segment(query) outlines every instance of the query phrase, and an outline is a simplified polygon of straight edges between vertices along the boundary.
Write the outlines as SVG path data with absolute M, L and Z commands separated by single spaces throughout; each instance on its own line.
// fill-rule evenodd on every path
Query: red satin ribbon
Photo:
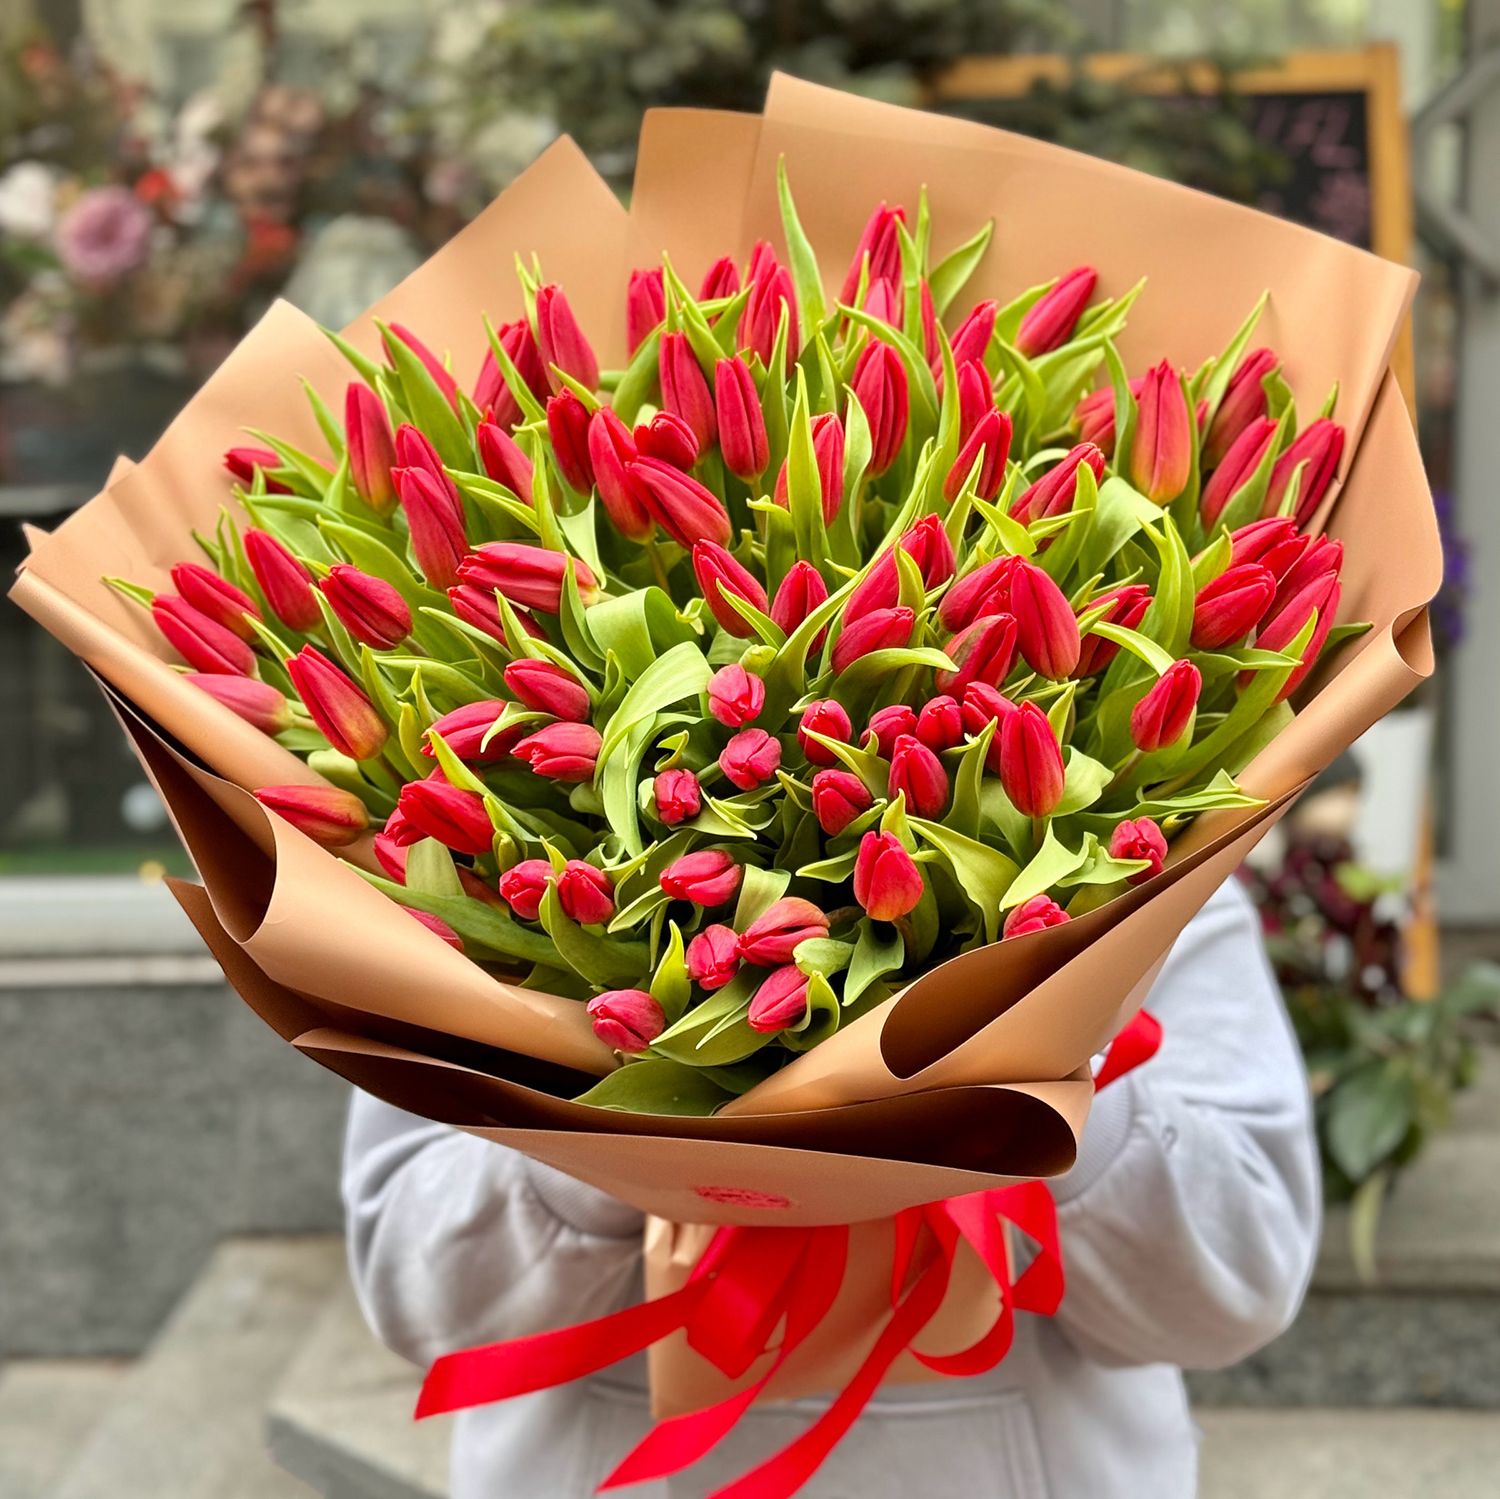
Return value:
M 670 1294 L 583 1324 L 445 1355 L 431 1366 L 418 1400 L 417 1418 L 475 1406 L 571 1381 L 616 1363 L 681 1329 L 691 1346 L 728 1378 L 739 1378 L 768 1351 L 777 1328 L 782 1338 L 766 1371 L 743 1390 L 714 1405 L 659 1422 L 601 1485 L 601 1490 L 663 1478 L 697 1462 L 728 1432 L 831 1309 L 842 1283 L 848 1251 L 848 1227 L 772 1228 L 738 1226 L 719 1229 L 683 1287 Z M 906 1350 L 935 1373 L 966 1378 L 994 1369 L 1011 1349 L 1016 1310 L 1051 1316 L 1063 1298 L 1064 1274 L 1053 1199 L 1044 1182 L 1036 1181 L 907 1209 L 893 1219 L 894 1249 L 890 1317 L 853 1378 L 806 1431 L 757 1467 L 717 1491 L 710 1499 L 787 1499 L 804 1485 L 859 1416 L 895 1360 Z M 993 1324 L 970 1347 L 948 1355 L 925 1355 L 911 1346 L 944 1302 L 959 1242 L 967 1243 L 996 1281 L 1001 1307 Z M 1161 1041 L 1160 1024 L 1142 1012 L 1115 1039 L 1095 1082 L 1100 1089 L 1151 1057 Z M 1034 1240 L 1037 1252 L 1022 1275 L 1012 1282 L 1007 1223 Z

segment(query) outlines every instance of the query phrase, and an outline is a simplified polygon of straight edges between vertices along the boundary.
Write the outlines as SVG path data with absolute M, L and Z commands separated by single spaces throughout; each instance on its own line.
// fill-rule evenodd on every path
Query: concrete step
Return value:
M 345 1272 L 342 1246 L 336 1237 L 232 1239 L 221 1245 L 144 1356 L 134 1364 L 48 1499 L 306 1499 L 307 1488 L 274 1465 L 266 1451 L 262 1418 L 272 1390 L 306 1338 L 309 1326 Z
M 265 1418 L 269 1445 L 275 1460 L 327 1499 L 442 1499 L 446 1495 L 451 1417 L 437 1417 L 418 1423 L 412 1418 L 420 1372 L 378 1343 L 366 1325 L 347 1280 L 333 1291 L 274 1394 Z
M 1241 1411 L 1220 1410 L 1204 1413 L 1199 1420 L 1205 1434 L 1201 1455 L 1200 1499 L 1266 1499 L 1270 1496 L 1304 1495 L 1322 1499 L 1476 1499 L 1495 1493 L 1495 1474 L 1500 1464 L 1500 1418 L 1485 1413 L 1432 1410 L 1287 1410 Z
M 0 1365 L 0 1494 L 7 1499 L 45 1499 L 127 1377 L 130 1366 L 125 1360 L 26 1360 Z

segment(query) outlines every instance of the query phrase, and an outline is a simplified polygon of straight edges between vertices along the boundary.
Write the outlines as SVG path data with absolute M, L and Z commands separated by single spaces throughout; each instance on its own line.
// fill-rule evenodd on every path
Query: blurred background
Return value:
M 5 0 L 0 7 L 0 558 L 8 574 L 24 554 L 23 526 L 50 528 L 100 488 L 115 453 L 139 454 L 272 299 L 285 296 L 327 325 L 347 322 L 459 228 L 559 133 L 571 133 L 623 195 L 642 111 L 657 103 L 757 109 L 770 70 L 1004 125 L 1268 209 L 1423 271 L 1413 325 L 1397 356 L 1444 527 L 1449 576 L 1434 613 L 1441 669 L 1432 683 L 1337 763 L 1248 871 L 1317 1095 L 1329 1211 L 1317 1281 L 1298 1326 L 1242 1367 L 1192 1381 L 1206 1444 L 1204 1495 L 1490 1494 L 1500 1450 L 1500 967 L 1500 799 L 1493 787 L 1500 698 L 1487 639 L 1500 638 L 1500 422 L 1500 0 L 483 0 Z M 336 1180 L 343 1088 L 287 1052 L 232 995 L 159 881 L 186 868 L 163 811 L 75 660 L 14 608 L 0 616 L 0 970 L 0 1495 L 5 1499 L 258 1499 L 307 1493 L 429 1499 L 444 1492 L 445 1431 L 408 1422 L 414 1374 L 372 1345 L 343 1286 Z

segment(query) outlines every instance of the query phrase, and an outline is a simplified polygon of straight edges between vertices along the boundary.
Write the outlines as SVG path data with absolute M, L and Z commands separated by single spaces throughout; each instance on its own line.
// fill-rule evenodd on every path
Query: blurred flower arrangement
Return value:
M 1479 1017 L 1500 1018 L 1500 966 L 1479 963 L 1430 1000 L 1410 997 L 1402 986 L 1403 936 L 1411 901 L 1404 878 L 1382 876 L 1357 863 L 1352 846 L 1342 836 L 1293 827 L 1283 861 L 1269 869 L 1247 865 L 1242 873 L 1260 910 L 1267 947 L 1302 1046 L 1315 1099 L 1326 1197 L 1351 1204 L 1350 1236 L 1354 1263 L 1368 1280 L 1374 1277 L 1373 1245 L 1381 1207 L 1395 1177 L 1418 1156 L 1429 1138 L 1448 1123 L 1453 1096 L 1473 1080 L 1477 1059 L 1474 1024 Z

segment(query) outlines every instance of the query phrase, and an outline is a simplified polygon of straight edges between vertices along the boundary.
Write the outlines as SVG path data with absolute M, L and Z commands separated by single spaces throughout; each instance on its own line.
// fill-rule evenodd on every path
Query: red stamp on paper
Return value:
M 697 1186 L 692 1189 L 701 1198 L 718 1204 L 772 1210 L 785 1209 L 792 1206 L 791 1199 L 783 1195 L 746 1188 L 729 1186 Z

